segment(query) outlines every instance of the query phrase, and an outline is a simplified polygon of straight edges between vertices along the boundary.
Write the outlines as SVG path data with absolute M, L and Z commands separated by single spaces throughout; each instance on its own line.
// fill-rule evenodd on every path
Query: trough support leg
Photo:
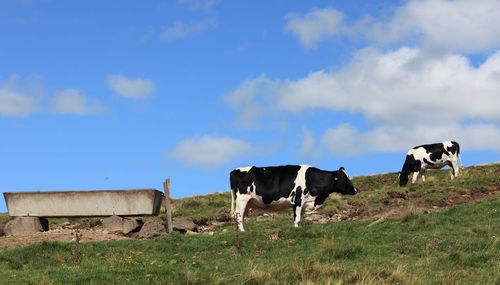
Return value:
M 170 180 L 168 177 L 164 183 L 163 183 L 165 195 L 165 207 L 167 222 L 167 232 L 170 233 L 173 231 L 172 217 L 172 213 L 170 197 L 170 193 L 169 188 L 170 184 Z

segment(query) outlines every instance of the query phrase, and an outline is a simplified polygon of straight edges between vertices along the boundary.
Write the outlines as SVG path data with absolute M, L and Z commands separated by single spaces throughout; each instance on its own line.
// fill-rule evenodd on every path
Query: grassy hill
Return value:
M 457 180 L 449 181 L 449 170 L 430 171 L 425 184 L 419 183 L 403 188 L 397 187 L 397 173 L 352 178 L 353 183 L 362 191 L 354 196 L 332 196 L 320 211 L 321 216 L 345 222 L 318 224 L 307 223 L 302 227 L 294 229 L 290 210 L 270 218 L 260 219 L 260 213 L 253 213 L 245 225 L 247 232 L 237 233 L 233 224 L 226 220 L 231 199 L 228 192 L 174 200 L 174 215 L 193 219 L 198 223 L 210 224 L 215 222 L 215 234 L 184 235 L 176 232 L 156 239 L 76 244 L 57 242 L 36 244 L 22 248 L 0 252 L 0 275 L 3 283 L 67 284 L 72 283 L 106 284 L 113 283 L 144 283 L 161 284 L 172 283 L 195 284 L 203 283 L 296 284 L 450 284 L 465 283 L 500 284 L 500 164 L 465 168 Z M 379 223 L 368 226 L 380 217 Z

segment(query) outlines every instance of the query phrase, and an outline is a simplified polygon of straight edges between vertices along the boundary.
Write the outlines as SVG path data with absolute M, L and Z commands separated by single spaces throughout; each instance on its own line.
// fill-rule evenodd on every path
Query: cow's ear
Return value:
M 334 181 L 338 181 L 339 180 L 338 176 L 334 176 Z
M 340 167 L 339 170 L 340 171 L 341 171 L 347 176 L 348 176 L 347 172 L 346 172 L 344 167 Z

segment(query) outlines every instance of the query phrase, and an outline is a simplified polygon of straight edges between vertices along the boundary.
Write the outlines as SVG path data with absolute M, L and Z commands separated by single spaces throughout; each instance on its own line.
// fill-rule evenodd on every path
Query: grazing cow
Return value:
M 294 212 L 295 227 L 298 227 L 302 220 L 303 213 L 310 213 L 320 206 L 331 193 L 335 192 L 352 195 L 358 192 L 353 186 L 343 167 L 336 171 L 325 171 L 306 165 L 286 165 L 288 166 L 266 167 L 249 167 L 237 168 L 230 173 L 231 195 L 232 199 L 231 204 L 231 214 L 236 216 L 239 230 L 244 232 L 243 221 L 247 208 L 259 208 L 265 211 L 278 211 L 292 207 Z M 236 201 L 236 214 L 234 211 L 234 204 Z
M 412 183 L 415 183 L 418 175 L 420 173 L 424 182 L 425 182 L 425 177 L 424 173 L 426 169 L 439 169 L 447 165 L 448 165 L 452 168 L 451 179 L 458 176 L 459 169 L 457 163 L 458 158 L 460 161 L 461 168 L 463 168 L 462 161 L 461 162 L 459 143 L 452 141 L 444 141 L 446 142 L 418 146 L 413 148 L 408 151 L 407 156 L 402 169 L 399 173 L 399 186 L 405 186 L 408 182 L 410 173 L 413 173 Z

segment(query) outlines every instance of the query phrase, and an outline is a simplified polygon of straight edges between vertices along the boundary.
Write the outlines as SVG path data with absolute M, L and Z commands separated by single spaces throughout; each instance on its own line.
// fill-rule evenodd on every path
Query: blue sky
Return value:
M 236 167 L 254 165 L 310 164 L 331 171 L 344 165 L 351 176 L 400 171 L 407 149 L 420 144 L 456 139 L 461 145 L 464 165 L 500 161 L 500 3 L 494 0 L 322 1 L 272 1 L 177 0 L 165 1 L 27 1 L 0 1 L 0 192 L 23 191 L 161 188 L 164 178 L 171 177 L 171 193 L 176 198 L 229 190 L 229 172 Z M 0 198 L 0 212 L 7 211 L 4 200 Z

